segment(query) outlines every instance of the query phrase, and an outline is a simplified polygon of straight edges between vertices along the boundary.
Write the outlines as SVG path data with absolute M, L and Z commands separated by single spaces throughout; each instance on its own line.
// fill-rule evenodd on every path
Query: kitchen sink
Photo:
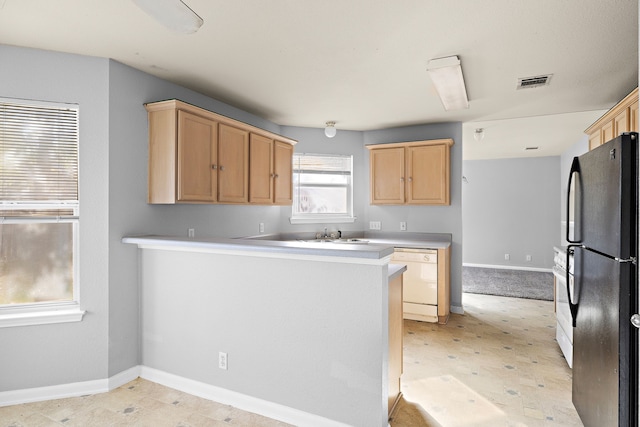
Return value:
M 321 238 L 322 239 L 299 240 L 298 241 L 310 243 L 326 243 L 347 244 L 368 244 L 370 241 L 361 239 L 353 238 L 328 239 L 327 239 Z

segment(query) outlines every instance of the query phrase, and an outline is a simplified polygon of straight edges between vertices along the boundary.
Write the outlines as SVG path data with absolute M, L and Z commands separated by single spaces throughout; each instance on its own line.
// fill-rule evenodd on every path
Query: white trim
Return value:
M 139 365 L 133 367 L 119 373 L 109 378 L 108 379 L 108 390 L 110 391 L 122 386 L 140 377 L 141 370 L 141 366 Z
M 450 310 L 452 313 L 459 314 L 464 314 L 464 311 L 463 306 L 450 305 Z
M 140 377 L 145 379 L 177 390 L 220 403 L 232 406 L 236 408 L 294 425 L 321 427 L 347 427 L 347 425 L 339 422 L 282 405 L 257 398 L 172 374 L 152 368 L 142 366 Z
M 0 328 L 49 324 L 62 323 L 77 322 L 81 321 L 86 311 L 82 310 L 78 307 L 67 309 L 54 309 L 22 312 L 0 313 Z
M 35 402 L 103 393 L 113 390 L 139 377 L 192 395 L 197 396 L 220 403 L 230 405 L 236 408 L 295 425 L 312 425 L 316 427 L 349 427 L 346 424 L 293 408 L 225 389 L 144 366 L 138 365 L 121 372 L 109 378 L 105 379 L 10 391 L 0 392 L 0 407 Z
M 108 386 L 108 380 L 107 379 L 97 380 L 65 384 L 27 389 L 0 392 L 0 407 L 26 403 L 80 396 L 101 393 L 109 391 Z
M 491 268 L 496 269 L 517 270 L 528 271 L 543 272 L 547 272 L 552 273 L 554 269 L 550 268 L 524 267 L 522 266 L 498 265 L 475 264 L 473 263 L 463 263 L 464 268 L 465 267 Z
M 358 218 L 354 216 L 336 217 L 293 217 L 293 216 L 289 219 L 291 224 L 324 224 L 333 223 L 331 224 L 340 223 L 354 223 Z
M 0 407 L 35 402 L 88 395 L 102 393 L 110 391 L 127 383 L 139 377 L 140 370 L 140 366 L 136 366 L 106 379 L 96 380 L 27 389 L 0 392 Z

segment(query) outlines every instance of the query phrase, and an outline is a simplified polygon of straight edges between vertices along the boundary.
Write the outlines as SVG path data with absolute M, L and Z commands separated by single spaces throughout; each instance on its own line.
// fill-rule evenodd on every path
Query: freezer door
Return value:
M 577 163 L 577 168 L 574 172 L 575 187 L 574 194 L 575 223 L 573 240 L 605 254 L 623 259 L 627 259 L 636 255 L 635 244 L 635 223 L 637 208 L 636 172 L 637 144 L 637 133 L 622 135 L 579 157 Z
M 631 287 L 633 268 L 631 263 L 621 263 L 586 249 L 576 248 L 574 258 L 574 294 L 571 299 L 578 304 L 574 335 L 573 366 L 573 403 L 586 427 L 617 426 L 628 426 L 635 425 L 636 413 L 636 377 L 635 373 L 637 332 L 630 327 L 630 311 L 635 305 L 635 293 Z

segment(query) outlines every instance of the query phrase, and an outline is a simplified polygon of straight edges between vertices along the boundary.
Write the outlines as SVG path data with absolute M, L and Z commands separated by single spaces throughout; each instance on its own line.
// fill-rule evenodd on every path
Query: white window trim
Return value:
M 351 156 L 351 178 L 347 189 L 349 196 L 349 213 L 345 214 L 312 214 L 296 215 L 292 213 L 291 217 L 289 218 L 290 224 L 329 224 L 354 223 L 358 218 L 352 214 L 354 210 L 353 203 L 353 179 L 354 175 L 353 170 L 353 156 Z M 299 153 L 302 155 L 312 155 L 317 153 Z M 325 155 L 330 156 L 333 154 L 316 154 L 321 156 Z M 292 206 L 292 212 L 294 207 Z
M 331 224 L 340 223 L 354 223 L 358 218 L 354 216 L 348 216 L 340 217 L 333 215 L 334 216 L 323 217 L 319 215 L 317 216 L 308 215 L 304 217 L 290 216 L 290 224 L 314 224 L 333 223 Z
M 0 307 L 0 328 L 49 324 L 75 322 L 81 321 L 86 311 L 80 309 L 79 303 L 75 302 L 65 302 L 62 303 L 23 304 L 18 306 L 6 306 Z
M 71 201 L 61 200 L 47 202 L 19 201 L 0 204 L 4 208 L 17 208 L 26 209 L 48 207 L 59 207 L 64 208 L 70 205 L 74 210 L 74 216 L 29 218 L 14 217 L 10 218 L 0 216 L 0 222 L 6 224 L 26 222 L 69 222 L 73 224 L 73 294 L 74 300 L 70 301 L 35 303 L 8 305 L 0 305 L 0 328 L 76 322 L 81 322 L 87 311 L 80 308 L 79 264 L 79 201 Z M 73 108 L 79 108 L 76 104 L 57 103 L 53 102 L 5 98 L 0 97 L 0 102 L 23 103 L 31 106 Z M 80 173 L 80 167 L 78 163 L 78 177 Z

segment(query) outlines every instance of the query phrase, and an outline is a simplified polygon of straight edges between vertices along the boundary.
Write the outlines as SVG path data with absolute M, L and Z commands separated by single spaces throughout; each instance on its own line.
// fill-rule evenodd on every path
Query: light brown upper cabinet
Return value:
M 589 137 L 589 150 L 593 149 L 609 141 L 624 132 L 639 132 L 638 121 L 638 87 L 628 95 L 584 131 Z
M 146 104 L 149 122 L 148 202 L 160 204 L 189 203 L 215 203 L 240 204 L 257 203 L 268 204 L 291 204 L 291 161 L 293 146 L 296 141 L 211 112 L 177 100 L 170 100 Z M 265 157 L 269 163 L 266 167 L 269 172 L 266 176 L 262 176 L 260 167 L 256 167 L 261 161 L 260 143 L 252 144 L 255 138 L 270 141 L 267 145 Z M 289 183 L 288 193 L 282 189 L 270 174 L 276 175 Z M 282 166 L 281 151 L 289 152 L 289 164 Z M 263 188 L 271 189 L 271 196 L 261 199 Z M 250 190 L 259 194 L 254 201 Z M 255 168 L 256 177 L 250 175 Z M 287 148 L 277 148 L 280 144 Z
M 267 204 L 290 205 L 292 201 L 292 168 L 293 146 L 287 143 L 251 133 L 250 138 L 250 165 L 249 202 L 257 204 Z
M 248 176 L 249 168 L 249 132 L 232 126 L 220 124 L 219 129 L 218 156 L 218 202 L 225 203 L 248 203 L 248 195 L 249 181 Z
M 370 204 L 379 204 L 450 205 L 450 148 L 455 142 L 451 139 L 432 140 L 372 145 L 366 146 L 370 151 Z

